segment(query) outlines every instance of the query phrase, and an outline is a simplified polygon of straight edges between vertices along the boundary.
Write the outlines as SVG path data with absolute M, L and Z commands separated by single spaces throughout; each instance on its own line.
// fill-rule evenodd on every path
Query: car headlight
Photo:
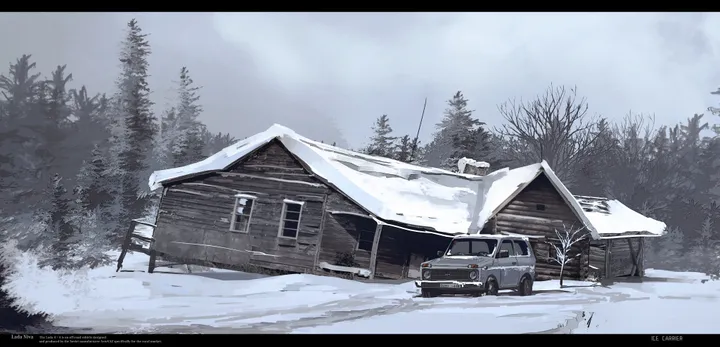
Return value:
M 469 274 L 469 278 L 474 281 L 478 279 L 478 272 L 476 271 L 471 271 Z
M 424 270 L 422 273 L 422 278 L 426 280 L 429 280 L 431 278 L 431 274 L 429 270 Z

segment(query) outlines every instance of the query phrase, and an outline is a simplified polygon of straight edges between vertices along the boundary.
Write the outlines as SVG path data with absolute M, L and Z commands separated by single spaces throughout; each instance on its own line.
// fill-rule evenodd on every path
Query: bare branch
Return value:
M 507 123 L 495 130 L 508 140 L 513 148 L 509 154 L 522 165 L 546 160 L 566 183 L 572 183 L 573 172 L 594 157 L 608 151 L 610 147 L 597 140 L 604 135 L 605 130 L 597 127 L 600 117 L 588 115 L 588 105 L 585 98 L 578 97 L 576 88 L 555 87 L 551 85 L 543 94 L 528 102 L 510 100 L 498 106 L 499 111 Z
M 569 256 L 569 252 L 575 244 L 586 239 L 588 234 L 584 226 L 580 228 L 567 227 L 563 224 L 562 230 L 555 229 L 555 232 L 559 241 L 559 246 L 554 243 L 550 244 L 555 248 L 555 255 L 552 260 L 558 263 L 563 267 L 571 261 L 572 257 Z

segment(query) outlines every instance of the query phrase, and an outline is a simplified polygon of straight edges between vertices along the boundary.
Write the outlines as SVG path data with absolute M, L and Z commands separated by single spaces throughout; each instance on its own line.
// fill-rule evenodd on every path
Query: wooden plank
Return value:
M 632 245 L 632 240 L 628 237 L 627 241 L 629 249 L 632 262 L 632 268 L 631 266 L 630 276 L 635 276 L 635 274 L 637 266 L 637 260 L 635 252 Z
M 639 240 L 640 244 L 640 251 L 638 264 L 639 268 L 638 271 L 639 272 L 639 276 L 643 277 L 645 273 L 644 272 L 644 258 L 645 254 L 644 249 L 644 238 L 640 238 Z
M 132 233 L 132 238 L 134 238 L 139 239 L 146 242 L 152 242 L 153 240 L 153 238 L 149 238 L 135 233 Z
M 118 259 L 116 272 L 117 272 L 122 268 L 122 264 L 123 262 L 131 242 L 131 235 L 134 230 L 135 226 L 135 221 L 131 221 L 128 229 L 122 246 L 121 253 Z
M 219 174 L 223 177 L 238 177 L 252 179 L 273 181 L 283 183 L 290 184 L 305 185 L 318 188 L 322 188 L 325 186 L 319 183 L 314 183 L 297 180 L 289 179 L 285 179 L 270 177 L 253 175 L 234 172 L 223 172 Z
M 370 256 L 370 269 L 371 273 L 370 275 L 370 279 L 373 279 L 375 274 L 377 258 L 379 243 L 383 225 L 381 223 L 377 223 L 373 240 L 372 249 Z

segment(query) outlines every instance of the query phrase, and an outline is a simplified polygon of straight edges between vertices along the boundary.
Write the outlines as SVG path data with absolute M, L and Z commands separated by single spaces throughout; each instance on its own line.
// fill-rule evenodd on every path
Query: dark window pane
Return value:
M 245 216 L 239 215 L 236 215 L 234 230 L 239 231 L 247 231 L 249 224 L 248 225 L 249 220 L 250 219 Z
M 297 233 L 297 229 L 293 228 L 284 228 L 282 232 L 282 236 L 287 237 L 296 237 Z
M 300 213 L 294 212 L 286 212 L 285 216 L 285 220 L 295 221 L 299 221 L 300 217 Z
M 515 244 L 516 255 L 521 256 L 519 255 L 525 256 L 529 255 L 527 243 L 520 241 L 516 241 Z
M 286 211 L 291 212 L 300 212 L 301 210 L 302 205 L 298 204 L 290 203 L 286 203 Z
M 372 251 L 372 247 L 373 243 L 372 241 L 369 242 L 361 240 L 358 245 L 358 248 L 359 250 Z
M 367 241 L 372 242 L 374 238 L 375 231 L 360 230 L 359 239 L 361 241 Z
M 298 222 L 292 221 L 285 221 L 283 228 L 288 229 L 297 229 L 298 227 Z

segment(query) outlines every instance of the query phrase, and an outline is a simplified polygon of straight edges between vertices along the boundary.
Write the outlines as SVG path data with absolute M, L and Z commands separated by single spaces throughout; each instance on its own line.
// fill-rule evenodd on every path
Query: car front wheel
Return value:
M 426 289 L 421 289 L 421 296 L 424 298 L 431 298 L 437 296 L 437 293 L 433 291 Z
M 498 294 L 499 289 L 497 283 L 494 279 L 491 279 L 487 281 L 486 286 L 486 295 L 490 295 L 497 296 Z

